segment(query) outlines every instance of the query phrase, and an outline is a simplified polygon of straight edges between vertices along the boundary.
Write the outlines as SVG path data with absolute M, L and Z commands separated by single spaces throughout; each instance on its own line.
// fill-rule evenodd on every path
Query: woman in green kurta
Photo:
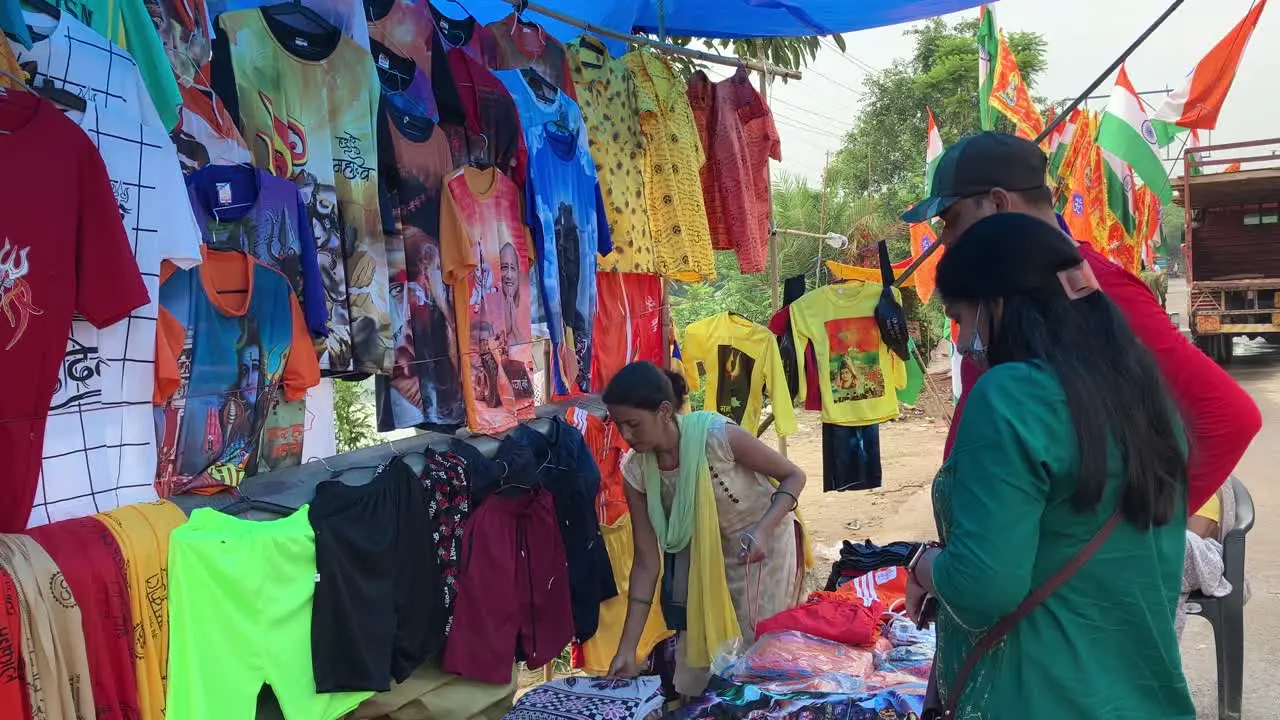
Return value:
M 957 699 L 958 720 L 1194 719 L 1195 713 L 1183 675 L 1174 624 L 1184 553 L 1186 466 L 1182 429 L 1153 361 L 1093 279 L 1077 250 L 1057 229 L 1029 216 L 1002 213 L 975 224 L 949 249 L 937 268 L 937 286 L 960 329 L 959 347 L 987 370 L 969 394 L 953 450 L 933 484 L 934 511 L 942 546 L 925 552 L 911 574 L 907 607 L 918 615 L 925 592 L 938 599 L 936 681 L 943 702 Z M 1122 520 L 1092 559 L 1024 619 L 979 663 L 963 689 L 953 685 L 966 657 L 980 637 L 1079 552 L 1118 509 Z

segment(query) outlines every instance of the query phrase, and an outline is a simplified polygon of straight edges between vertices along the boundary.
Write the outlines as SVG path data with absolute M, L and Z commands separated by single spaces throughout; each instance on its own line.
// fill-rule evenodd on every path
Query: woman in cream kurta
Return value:
M 729 597 L 742 635 L 748 643 L 754 640 L 755 623 L 797 603 L 801 577 L 802 535 L 794 513 L 794 498 L 804 486 L 804 472 L 725 418 L 718 415 L 711 420 L 706 437 L 706 457 L 714 496 Z M 636 507 L 636 500 L 645 498 L 644 452 L 658 455 L 662 506 L 669 514 L 676 494 L 679 469 L 665 470 L 663 447 L 671 441 L 658 439 L 664 433 L 676 430 L 673 408 L 681 406 L 687 389 L 678 374 L 665 373 L 649 363 L 633 363 L 618 374 L 610 385 L 621 392 L 605 392 L 604 399 L 621 432 L 634 449 L 622 464 L 635 526 L 643 525 L 650 538 L 653 532 L 646 513 Z M 683 696 L 701 696 L 709 677 L 709 669 L 686 663 L 684 646 L 677 650 L 676 689 Z M 651 598 L 636 586 L 644 583 L 636 581 L 632 585 L 629 610 L 640 616 L 647 615 L 645 604 L 659 602 L 661 592 Z M 747 558 L 744 554 L 744 537 L 751 537 L 759 546 Z M 636 669 L 614 659 L 615 670 L 624 675 Z M 763 468 L 782 482 L 779 487 L 753 467 Z M 618 658 L 625 658 L 628 639 L 625 629 Z M 637 549 L 635 579 L 645 561 Z M 645 408 L 645 402 L 634 398 L 646 398 L 657 408 Z

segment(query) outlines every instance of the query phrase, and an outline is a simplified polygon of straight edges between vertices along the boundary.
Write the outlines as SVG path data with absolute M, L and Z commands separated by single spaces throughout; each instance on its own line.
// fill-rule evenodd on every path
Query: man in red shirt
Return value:
M 1152 353 L 1177 404 L 1187 430 L 1190 447 L 1187 507 L 1196 510 L 1224 483 L 1261 427 L 1260 411 L 1245 391 L 1224 371 L 1183 337 L 1143 281 L 1105 258 L 1086 240 L 1075 238 L 1082 256 L 1092 269 L 1103 292 L 1115 303 L 1140 341 Z M 975 222 L 994 213 L 1015 212 L 1031 215 L 1060 228 L 1064 227 L 1054 210 L 1052 192 L 1046 185 L 1047 157 L 1034 143 L 1009 135 L 989 132 L 965 137 L 947 149 L 937 163 L 930 195 L 901 216 L 904 221 L 914 223 L 937 217 L 944 223 L 939 239 L 945 245 L 953 243 Z M 982 371 L 966 359 L 962 364 L 962 391 L 945 449 L 950 452 L 955 427 L 962 415 L 965 398 Z

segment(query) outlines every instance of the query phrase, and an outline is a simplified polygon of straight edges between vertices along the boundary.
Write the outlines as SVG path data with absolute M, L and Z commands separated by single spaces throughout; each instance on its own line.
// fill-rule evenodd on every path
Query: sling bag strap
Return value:
M 1098 551 L 1121 522 L 1121 512 L 1117 510 L 1082 549 L 1077 552 L 1068 562 L 1040 585 L 1013 610 L 982 636 L 966 657 L 951 688 L 949 701 L 945 704 L 943 718 L 952 718 L 970 676 L 981 658 L 1012 630 L 1014 626 L 1061 587 L 1085 565 Z

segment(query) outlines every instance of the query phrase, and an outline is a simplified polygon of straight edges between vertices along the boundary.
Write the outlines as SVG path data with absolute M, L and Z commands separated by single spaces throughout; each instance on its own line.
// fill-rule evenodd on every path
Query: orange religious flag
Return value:
M 1073 147 L 1064 166 L 1068 173 L 1063 180 L 1063 193 L 1062 216 L 1074 238 L 1091 242 L 1107 237 L 1108 230 L 1106 184 L 1101 151 L 1093 140 L 1097 119 L 1086 114 L 1081 116 L 1073 141 Z
M 1017 128 L 1016 135 L 1033 141 L 1045 129 L 1044 120 L 1031 98 L 1029 91 L 1023 80 L 1014 55 L 1002 31 L 999 37 L 999 50 L 996 60 L 989 104 L 1013 122 Z
M 922 302 L 928 303 L 935 289 L 936 268 L 938 263 L 945 252 L 945 248 L 940 248 L 915 270 L 913 277 L 916 281 L 916 291 Z M 920 258 L 931 246 L 937 242 L 937 236 L 931 224 L 927 222 L 913 223 L 909 228 L 912 255 L 913 259 Z

